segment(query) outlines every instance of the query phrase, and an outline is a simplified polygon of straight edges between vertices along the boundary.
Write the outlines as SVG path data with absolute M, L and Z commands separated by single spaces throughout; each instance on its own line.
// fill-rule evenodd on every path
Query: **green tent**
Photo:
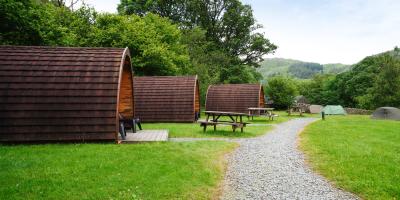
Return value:
M 347 114 L 343 107 L 339 105 L 328 105 L 324 107 L 323 112 L 327 115 L 345 115 Z

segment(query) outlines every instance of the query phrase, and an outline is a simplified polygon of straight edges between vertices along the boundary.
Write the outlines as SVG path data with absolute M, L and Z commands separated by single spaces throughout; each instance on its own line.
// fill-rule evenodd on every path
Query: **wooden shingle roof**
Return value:
M 200 112 L 199 98 L 198 89 L 199 91 L 197 76 L 148 76 L 144 77 L 134 77 L 134 93 L 135 117 L 140 118 L 141 121 L 148 122 L 191 122 L 195 121 L 195 116 L 196 112 Z
M 118 95 L 123 67 L 132 75 L 129 53 L 129 49 L 115 48 L 79 48 L 57 47 L 9 46 L 0 46 L 0 141 L 35 141 L 58 140 L 112 140 L 116 139 L 118 129 L 117 122 L 117 112 Z
M 264 107 L 264 94 L 262 86 L 259 84 L 222 84 L 220 85 L 210 85 L 207 92 L 206 103 L 206 110 L 209 111 L 239 112 L 240 113 L 248 113 L 248 108 L 253 107 Z

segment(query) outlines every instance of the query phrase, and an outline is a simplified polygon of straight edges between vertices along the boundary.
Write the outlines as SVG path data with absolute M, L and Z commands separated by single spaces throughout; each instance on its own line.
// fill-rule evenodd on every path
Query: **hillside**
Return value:
M 318 63 L 313 63 L 296 60 L 291 59 L 279 58 L 266 58 L 261 64 L 260 68 L 256 70 L 265 77 L 270 77 L 278 75 L 289 75 L 297 78 L 306 79 L 310 78 L 315 74 L 319 73 L 330 74 L 328 73 L 337 74 L 349 70 L 351 66 L 338 63 L 326 64 L 322 65 Z

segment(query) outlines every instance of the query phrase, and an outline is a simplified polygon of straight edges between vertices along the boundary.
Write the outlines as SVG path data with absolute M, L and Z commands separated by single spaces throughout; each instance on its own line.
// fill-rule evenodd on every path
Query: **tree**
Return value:
M 181 41 L 181 31 L 167 19 L 151 14 L 141 17 L 135 15 L 125 16 L 110 14 L 101 14 L 96 19 L 93 30 L 91 34 L 89 43 L 93 46 L 112 47 L 129 47 L 135 72 L 141 75 L 170 75 L 187 74 L 190 63 L 187 47 Z
M 206 97 L 206 92 L 209 85 L 219 83 L 220 81 L 220 72 L 222 67 L 229 64 L 229 58 L 222 52 L 217 49 L 208 51 L 213 44 L 211 41 L 207 41 L 204 30 L 198 27 L 190 30 L 185 30 L 182 38 L 182 42 L 187 46 L 192 66 L 191 70 L 188 74 L 197 74 L 201 83 L 200 86 L 200 90 L 201 100 L 204 105 Z
M 182 32 L 166 18 L 151 14 L 141 17 L 135 15 L 129 16 L 124 16 L 113 14 L 104 14 L 98 15 L 93 9 L 86 6 L 74 11 L 64 5 L 66 1 L 21 1 L 1 0 L 0 9 L 2 18 L 5 18 L 4 23 L 0 23 L 1 31 L 0 36 L 2 44 L 25 45 L 75 46 L 88 46 L 130 48 L 133 65 L 137 74 L 152 75 L 169 75 L 188 74 L 191 67 L 188 53 L 186 45 L 182 43 Z M 76 2 L 76 0 L 67 2 Z
M 379 72 L 373 86 L 369 91 L 372 108 L 375 108 L 385 106 L 400 107 L 400 59 L 390 55 L 390 54 L 386 53 L 379 57 L 380 61 Z
M 191 29 L 199 27 L 206 31 L 205 34 L 208 41 L 215 43 L 211 48 L 220 49 L 231 58 L 229 67 L 235 65 L 246 65 L 258 67 L 258 63 L 263 60 L 262 56 L 269 53 L 273 53 L 277 47 L 273 44 L 260 33 L 254 32 L 262 26 L 256 24 L 250 5 L 244 5 L 238 0 L 217 0 L 213 1 L 195 0 L 174 0 L 170 1 L 158 0 L 121 0 L 118 9 L 119 13 L 124 14 L 136 14 L 143 16 L 150 12 L 169 18 L 185 30 Z
M 1 30 L 0 37 L 1 44 L 20 45 L 36 45 L 69 46 L 80 46 L 84 44 L 84 40 L 88 37 L 88 33 L 91 32 L 91 27 L 96 14 L 94 10 L 90 8 L 84 7 L 73 13 L 68 7 L 58 7 L 47 1 L 20 1 L 0 0 L 0 13 L 1 19 L 4 19 L 0 26 Z
M 266 92 L 269 97 L 274 101 L 274 106 L 275 104 L 277 108 L 287 108 L 291 107 L 294 102 L 295 98 L 295 97 L 298 93 L 296 89 L 297 89 L 295 83 L 292 79 L 287 77 L 278 76 L 268 79 L 266 87 Z
M 354 107 L 368 109 L 374 109 L 383 106 L 400 106 L 400 56 L 396 48 L 394 50 L 385 53 L 367 57 L 353 66 L 351 70 L 334 76 L 332 75 L 318 75 L 313 78 L 309 84 L 305 85 L 306 89 L 302 90 L 304 94 L 312 103 L 325 105 L 330 104 L 339 104 L 348 107 Z
M 254 74 L 252 69 L 245 69 L 249 67 L 258 67 L 258 63 L 262 60 L 263 55 L 274 52 L 277 47 L 261 34 L 255 31 L 262 27 L 256 23 L 250 5 L 244 5 L 238 0 L 217 0 L 213 1 L 195 0 L 174 0 L 170 1 L 158 0 L 122 0 L 118 7 L 119 14 L 136 14 L 143 17 L 149 13 L 155 13 L 168 18 L 177 24 L 186 33 L 191 34 L 191 30 L 198 29 L 204 30 L 204 38 L 207 43 L 200 49 L 196 52 L 211 58 L 216 56 L 222 59 L 215 59 L 213 65 L 220 70 L 216 74 L 220 75 L 218 82 L 245 82 Z M 226 77 L 233 74 L 244 73 L 249 73 L 241 77 Z M 207 66 L 208 62 L 201 59 L 196 63 Z M 197 43 L 195 41 L 187 43 Z
M 400 77 L 396 70 L 396 56 L 396 51 L 389 52 L 372 56 L 368 56 L 358 63 L 354 65 L 350 71 L 337 75 L 335 79 L 338 97 L 345 106 L 362 108 L 367 109 L 374 109 L 385 104 L 384 102 L 395 102 L 395 99 L 389 100 L 391 98 L 395 98 L 395 94 L 390 90 L 396 91 L 396 77 Z M 400 101 L 398 98 L 397 101 Z
M 43 21 L 42 13 L 43 15 L 44 10 L 39 7 L 34 3 L 30 1 L 0 0 L 0 17 L 1 21 L 0 26 L 1 31 L 0 34 L 0 44 L 19 45 L 40 45 L 42 42 L 42 38 L 38 29 L 38 27 Z

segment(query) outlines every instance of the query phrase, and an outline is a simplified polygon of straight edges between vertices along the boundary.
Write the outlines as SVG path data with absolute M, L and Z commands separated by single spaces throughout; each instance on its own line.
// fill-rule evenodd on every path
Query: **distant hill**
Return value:
M 307 79 L 318 73 L 329 74 L 337 74 L 349 70 L 352 66 L 338 63 L 320 65 L 319 63 L 313 63 L 296 60 L 291 59 L 279 58 L 267 58 L 262 62 L 260 67 L 256 70 L 260 73 L 265 77 L 270 77 L 280 75 L 287 75 L 302 79 Z
M 333 63 L 331 64 L 324 64 L 323 66 L 323 70 L 324 74 L 336 74 L 344 72 L 349 70 L 350 68 L 351 70 L 351 65 L 347 65 L 339 63 Z
M 393 50 L 387 51 L 376 55 L 380 55 L 385 53 L 389 53 L 391 55 L 400 59 L 400 48 L 396 46 Z

